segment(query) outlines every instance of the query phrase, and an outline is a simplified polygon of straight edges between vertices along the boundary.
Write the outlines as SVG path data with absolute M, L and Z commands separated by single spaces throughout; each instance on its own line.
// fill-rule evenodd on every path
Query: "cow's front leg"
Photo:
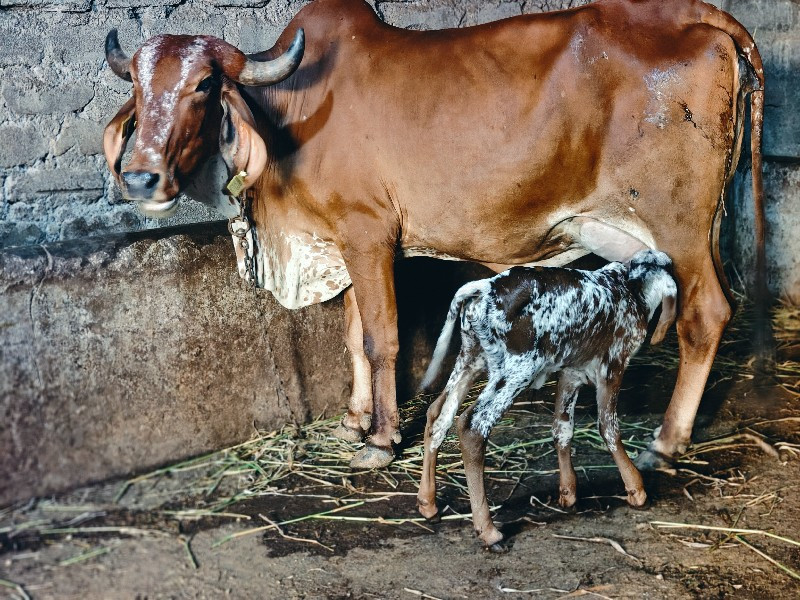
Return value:
M 352 286 L 346 290 L 344 297 L 345 313 L 345 343 L 350 355 L 353 372 L 353 379 L 351 395 L 348 410 L 334 434 L 341 439 L 352 442 L 360 442 L 370 427 L 373 403 L 372 398 L 372 373 L 370 364 L 364 350 L 364 340 L 361 319 L 354 289 Z
M 373 401 L 371 425 L 365 447 L 358 452 L 351 461 L 351 467 L 359 469 L 384 467 L 394 459 L 392 443 L 400 443 L 399 422 L 396 398 L 396 382 L 395 365 L 399 347 L 397 325 L 397 312 L 394 282 L 394 241 L 368 245 L 361 239 L 343 249 L 343 254 L 352 280 L 363 332 L 363 351 L 369 363 L 372 377 L 372 397 Z M 363 226 L 357 234 L 363 238 L 365 232 Z

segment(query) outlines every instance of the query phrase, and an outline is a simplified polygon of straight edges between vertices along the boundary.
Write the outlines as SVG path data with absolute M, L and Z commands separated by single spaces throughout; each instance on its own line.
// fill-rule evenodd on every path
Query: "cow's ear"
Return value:
M 120 186 L 120 179 L 121 163 L 128 141 L 133 133 L 136 124 L 135 109 L 135 98 L 130 98 L 107 125 L 104 132 L 103 142 L 104 154 L 110 170 Z
M 260 177 L 266 165 L 267 155 L 265 143 L 256 130 L 254 119 L 252 113 L 235 86 L 229 84 L 223 86 L 221 97 L 223 112 L 222 122 L 220 130 L 220 152 L 232 175 L 245 171 L 244 187 L 248 188 Z
M 677 304 L 677 291 L 674 282 L 662 296 L 661 310 L 661 314 L 651 339 L 651 344 L 655 345 L 662 342 L 668 330 L 674 322 L 676 318 Z

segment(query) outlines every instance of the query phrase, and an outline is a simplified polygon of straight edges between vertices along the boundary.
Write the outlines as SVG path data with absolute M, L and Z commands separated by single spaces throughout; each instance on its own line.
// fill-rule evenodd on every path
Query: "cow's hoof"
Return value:
M 356 429 L 348 427 L 342 422 L 340 422 L 336 429 L 332 432 L 335 437 L 344 441 L 354 443 L 360 442 L 363 440 L 365 433 L 360 429 Z
M 384 467 L 390 464 L 394 458 L 394 454 L 391 448 L 387 448 L 379 447 L 368 444 L 356 453 L 350 463 L 350 468 L 359 470 L 370 469 L 375 469 Z
M 634 462 L 635 466 L 641 471 L 672 471 L 674 468 L 670 457 L 662 453 L 649 449 L 641 452 Z

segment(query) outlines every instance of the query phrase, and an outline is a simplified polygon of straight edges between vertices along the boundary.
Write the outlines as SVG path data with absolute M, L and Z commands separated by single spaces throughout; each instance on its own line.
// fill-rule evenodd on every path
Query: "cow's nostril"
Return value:
M 160 177 L 158 173 L 143 171 L 130 171 L 122 173 L 122 178 L 125 183 L 129 195 L 134 196 L 149 197 L 159 182 Z

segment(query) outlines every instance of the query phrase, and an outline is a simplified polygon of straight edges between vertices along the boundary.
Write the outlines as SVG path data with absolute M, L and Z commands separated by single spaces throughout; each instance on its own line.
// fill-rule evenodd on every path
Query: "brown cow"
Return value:
M 681 360 L 677 384 L 659 434 L 639 465 L 656 466 L 685 448 L 721 334 L 732 313 L 729 291 L 720 267 L 718 237 L 726 184 L 733 175 L 741 147 L 745 95 L 751 91 L 753 177 L 760 272 L 763 276 L 763 220 L 760 147 L 763 109 L 763 67 L 751 35 L 729 15 L 697 0 L 605 0 L 566 11 L 516 17 L 476 27 L 436 31 L 408 31 L 388 26 L 361 0 L 318 0 L 301 9 L 271 50 L 249 57 L 221 40 L 206 36 L 155 36 L 128 60 L 111 31 L 107 40 L 107 60 L 117 74 L 134 82 L 133 96 L 107 126 L 104 143 L 107 160 L 125 195 L 153 215 L 169 214 L 180 191 L 219 208 L 227 217 L 239 215 L 239 200 L 223 196 L 224 184 L 243 170 L 255 228 L 245 235 L 255 268 L 239 248 L 240 272 L 271 292 L 289 309 L 324 301 L 345 290 L 347 344 L 353 360 L 354 382 L 350 406 L 338 433 L 348 439 L 371 435 L 351 463 L 356 467 L 377 467 L 390 463 L 399 436 L 395 392 L 395 361 L 398 339 L 393 269 L 397 257 L 422 255 L 479 262 L 500 270 L 512 265 L 561 265 L 591 252 L 610 260 L 625 260 L 644 247 L 662 250 L 673 258 L 680 291 L 678 329 Z M 121 170 L 121 156 L 135 125 L 138 135 L 130 162 Z

